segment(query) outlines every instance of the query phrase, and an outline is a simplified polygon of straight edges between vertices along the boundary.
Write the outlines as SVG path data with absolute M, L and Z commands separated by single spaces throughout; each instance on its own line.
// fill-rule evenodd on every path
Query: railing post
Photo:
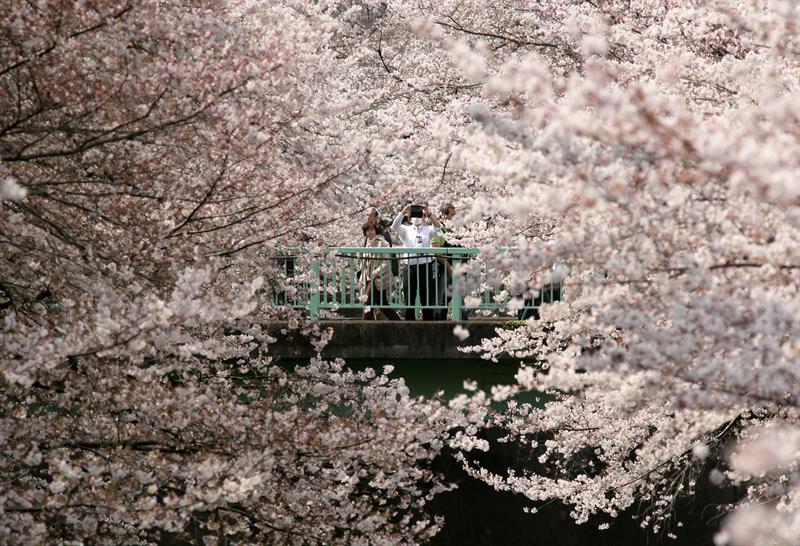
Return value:
M 417 262 L 414 268 L 415 272 L 416 281 L 416 297 L 412 303 L 414 307 L 414 312 L 415 320 L 422 318 L 421 316 L 422 298 L 420 284 L 420 267 L 421 263 Z M 416 253 L 415 256 L 419 256 Z
M 312 268 L 314 274 L 315 284 L 310 295 L 310 316 L 312 320 L 317 320 L 319 316 L 320 304 L 321 297 L 320 290 L 323 288 L 320 286 L 321 278 L 319 261 L 315 260 L 313 263 Z
M 461 314 L 463 298 L 459 284 L 461 281 L 454 276 L 451 280 L 451 287 L 452 291 L 451 296 L 451 320 L 456 321 L 461 319 Z M 453 270 L 455 271 L 460 263 L 459 258 L 453 257 Z

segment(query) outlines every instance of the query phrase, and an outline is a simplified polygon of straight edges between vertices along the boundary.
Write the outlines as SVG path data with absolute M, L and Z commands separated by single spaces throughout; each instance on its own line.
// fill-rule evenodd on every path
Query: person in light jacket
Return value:
M 379 310 L 388 320 L 400 320 L 398 313 L 393 309 L 388 307 L 394 277 L 391 270 L 389 256 L 377 253 L 365 253 L 362 257 L 361 282 L 361 291 L 368 309 L 363 314 L 363 320 L 377 320 L 377 314 Z M 381 226 L 368 222 L 362 226 L 362 230 L 367 240 L 365 246 L 377 248 L 389 248 L 390 244 L 381 236 Z

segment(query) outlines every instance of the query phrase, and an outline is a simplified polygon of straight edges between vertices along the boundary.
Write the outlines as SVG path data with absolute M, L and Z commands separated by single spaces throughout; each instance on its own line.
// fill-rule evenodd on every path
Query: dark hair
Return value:
M 369 210 L 365 224 L 371 223 L 375 224 L 379 234 L 382 232 L 381 228 L 385 229 L 391 226 L 391 220 L 386 218 L 381 217 L 380 213 L 377 208 L 374 207 Z M 371 218 L 374 213 L 375 218 L 371 220 Z
M 450 202 L 448 202 L 440 207 L 440 214 L 443 215 L 447 215 L 450 209 L 453 208 L 454 210 L 455 206 Z
M 381 235 L 382 233 L 382 227 L 378 224 L 377 224 L 367 221 L 362 226 L 362 231 L 365 236 L 367 235 L 367 232 L 369 228 L 371 228 L 375 229 L 377 235 Z

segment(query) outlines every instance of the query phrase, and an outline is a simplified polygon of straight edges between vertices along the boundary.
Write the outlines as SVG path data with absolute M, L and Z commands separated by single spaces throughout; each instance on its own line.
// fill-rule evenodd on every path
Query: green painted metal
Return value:
M 463 295 L 460 286 L 454 285 L 451 294 L 451 317 L 455 320 L 460 320 L 462 313 Z M 461 260 L 458 258 L 453 258 L 453 267 L 455 271 L 460 265 Z
M 321 306 L 321 296 L 320 292 L 322 288 L 319 286 L 320 272 L 320 266 L 318 261 L 314 261 L 312 267 L 314 273 L 314 277 L 317 281 L 318 286 L 312 286 L 310 293 L 310 301 L 308 306 L 312 320 L 318 319 Z
M 502 311 L 507 309 L 507 301 L 498 301 L 497 296 L 502 288 L 492 279 L 493 273 L 488 262 L 481 268 L 477 278 L 473 275 L 466 277 L 458 274 L 459 267 L 479 254 L 478 248 L 433 247 L 429 248 L 381 247 L 335 247 L 320 255 L 314 255 L 305 250 L 288 251 L 278 258 L 286 264 L 285 281 L 295 288 L 292 298 L 280 292 L 273 295 L 273 305 L 289 305 L 295 308 L 308 311 L 312 319 L 319 319 L 321 311 L 362 310 L 366 307 L 366 296 L 360 274 L 368 260 L 385 262 L 388 269 L 393 260 L 399 265 L 400 274 L 394 277 L 386 299 L 373 307 L 403 311 L 412 306 L 419 317 L 423 308 L 449 312 L 454 321 L 461 318 L 467 295 L 480 304 L 470 307 L 468 311 Z M 409 305 L 406 300 L 408 260 L 421 257 L 430 257 L 434 273 L 429 281 L 429 290 L 433 297 L 423 304 L 419 297 Z M 451 261 L 455 275 L 451 276 L 442 261 Z M 544 301 L 553 301 L 553 288 L 550 286 L 550 298 Z M 311 271 L 311 277 L 302 273 Z

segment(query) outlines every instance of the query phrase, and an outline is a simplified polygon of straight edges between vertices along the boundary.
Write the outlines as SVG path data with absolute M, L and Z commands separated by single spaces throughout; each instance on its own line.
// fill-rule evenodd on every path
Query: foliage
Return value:
M 156 543 L 166 534 L 204 543 L 409 544 L 420 542 L 439 526 L 422 513 L 423 502 L 442 487 L 427 466 L 443 439 L 444 411 L 437 403 L 411 400 L 403 383 L 372 372 L 350 373 L 339 363 L 315 362 L 287 372 L 268 356 L 251 359 L 249 354 L 266 348 L 271 339 L 251 324 L 274 316 L 255 296 L 277 265 L 271 259 L 277 240 L 296 241 L 302 230 L 321 221 L 312 201 L 346 172 L 360 169 L 363 153 L 319 137 L 327 95 L 319 69 L 327 63 L 325 20 L 278 5 L 224 5 L 214 2 L 12 2 L 3 4 L 0 43 L 0 179 L 2 183 L 0 218 L 3 391 L 1 401 L 3 543 Z M 330 334 L 316 331 L 320 348 Z M 225 335 L 233 326 L 245 334 Z
M 154 540 L 158 530 L 187 533 L 194 525 L 244 540 L 307 543 L 414 543 L 437 529 L 419 513 L 425 498 L 442 487 L 424 465 L 445 441 L 447 427 L 461 426 L 450 441 L 474 476 L 539 502 L 555 499 L 569 503 L 578 522 L 597 512 L 615 515 L 638 500 L 653 506 L 643 525 L 663 527 L 675 496 L 689 492 L 697 463 L 738 435 L 745 447 L 712 477 L 751 485 L 743 510 L 729 520 L 718 541 L 797 543 L 797 441 L 800 148 L 800 7 L 790 0 L 437 1 L 181 2 L 34 3 L 5 0 L 0 38 L 0 310 L 2 314 L 4 494 L 7 540 L 69 541 L 93 532 L 108 540 Z M 567 301 L 544 306 L 542 322 L 505 330 L 479 348 L 489 359 L 505 353 L 542 363 L 519 371 L 517 384 L 453 399 L 449 408 L 409 398 L 402 384 L 345 372 L 338 363 L 313 362 L 295 374 L 282 372 L 268 356 L 268 338 L 254 324 L 277 316 L 303 328 L 302 317 L 261 305 L 254 293 L 274 290 L 275 250 L 279 245 L 321 246 L 359 240 L 360 213 L 375 204 L 389 216 L 410 198 L 435 204 L 451 199 L 459 211 L 453 238 L 482 248 L 481 258 L 463 269 L 464 276 L 487 261 L 503 272 L 511 312 L 524 291 L 566 276 Z M 509 441 L 548 437 L 541 457 L 549 473 L 488 472 L 466 454 L 489 446 L 480 437 L 486 423 L 506 428 Z M 257 349 L 267 353 L 251 364 L 266 384 L 243 393 L 240 376 L 219 362 L 236 362 Z M 556 397 L 540 409 L 512 403 L 501 413 L 489 405 L 528 388 Z M 343 420 L 337 396 L 365 401 L 364 412 Z M 337 496 L 325 506 L 314 504 L 320 494 Z M 516 247 L 516 253 L 495 254 L 500 245 Z

